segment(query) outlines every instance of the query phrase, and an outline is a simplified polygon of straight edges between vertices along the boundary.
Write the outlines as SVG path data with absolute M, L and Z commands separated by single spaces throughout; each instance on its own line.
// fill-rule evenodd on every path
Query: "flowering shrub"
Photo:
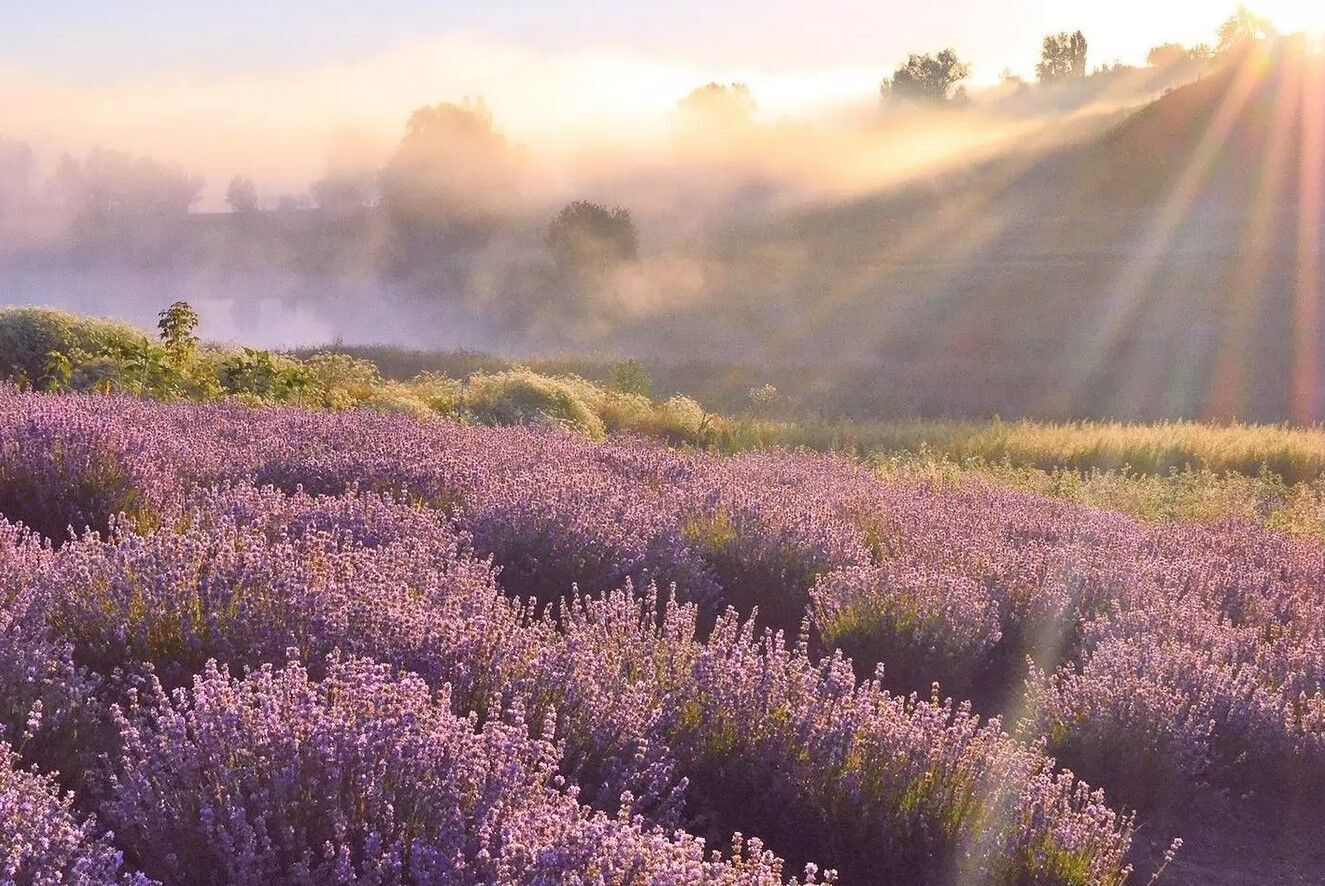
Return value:
M 55 601 L 50 622 L 72 644 L 77 662 L 105 675 L 139 661 L 149 663 L 167 685 L 183 685 L 211 658 L 254 666 L 283 660 L 287 650 L 296 649 L 307 661 L 318 661 L 333 650 L 367 654 L 452 686 L 471 703 L 492 677 L 518 620 L 518 610 L 501 597 L 489 566 L 469 555 L 467 541 L 435 514 L 371 494 L 324 500 L 241 487 L 191 495 L 162 528 L 140 535 L 118 532 L 108 540 L 87 536 L 61 549 L 51 582 Z
M 94 823 L 77 821 L 69 797 L 61 795 L 51 779 L 15 768 L 11 747 L 0 741 L 0 882 L 28 886 L 55 886 L 60 883 L 81 886 L 109 886 L 114 883 L 129 886 L 149 886 L 152 880 L 123 871 L 123 854 L 111 844 L 110 835 L 98 835 Z
M 702 843 L 690 837 L 671 838 L 638 822 L 590 813 L 575 802 L 575 790 L 561 790 L 554 744 L 531 735 L 518 709 L 483 725 L 452 714 L 445 691 L 437 698 L 421 680 L 360 659 L 332 660 L 323 679 L 316 682 L 295 662 L 277 671 L 268 666 L 238 681 L 211 662 L 189 690 L 169 699 L 158 689 L 148 703 L 119 714 L 125 753 L 116 761 L 106 815 L 121 827 L 120 840 L 164 881 L 237 884 L 278 882 L 471 883 L 562 882 L 566 876 L 609 882 L 675 882 L 782 883 L 781 864 L 754 845 L 748 858 L 740 845 L 732 863 L 706 859 Z
M 26 402 L 0 395 L 5 433 L 0 439 L 0 516 L 23 524 L 58 543 L 68 538 L 71 532 L 88 530 L 105 533 L 116 516 L 122 514 L 135 524 L 144 525 L 152 521 L 162 483 L 144 441 L 125 426 L 106 426 L 95 418 L 66 409 L 30 410 L 44 401 Z
M 1279 812 L 1319 817 L 1325 773 L 1325 547 L 1244 522 L 1147 524 L 1107 511 L 973 481 L 883 480 L 845 459 L 782 451 L 723 458 L 620 437 L 599 442 L 554 427 L 470 427 L 394 414 L 149 402 L 120 396 L 51 396 L 0 391 L 0 439 L 9 467 L 0 491 L 61 545 L 52 549 L 8 523 L 0 527 L 0 705 L 6 739 L 78 791 L 78 813 L 111 822 L 132 866 L 171 881 L 181 875 L 149 831 L 148 800 L 109 815 L 117 795 L 84 769 L 102 753 L 123 779 L 170 756 L 150 743 L 166 710 L 187 721 L 208 693 L 239 693 L 227 711 L 248 711 L 260 681 L 293 680 L 286 650 L 296 649 L 307 696 L 349 731 L 422 720 L 364 706 L 361 722 L 322 696 L 328 654 L 385 666 L 429 696 L 429 714 L 536 743 L 536 801 L 499 797 L 493 809 L 551 809 L 537 833 L 490 850 L 484 878 L 554 862 L 611 879 L 631 870 L 782 879 L 814 862 L 852 882 L 1108 883 L 1123 880 L 1133 820 L 1123 809 L 1157 810 L 1225 796 Z M 232 838 L 278 866 L 276 880 L 328 864 L 327 841 L 359 879 L 378 876 L 371 823 L 318 805 L 315 815 L 348 822 L 328 838 L 310 825 L 284 824 L 278 853 L 258 835 L 293 809 L 262 809 L 250 798 L 237 818 L 179 838 L 212 852 Z M 84 448 L 122 467 L 135 508 L 94 497 L 89 486 L 63 480 L 52 454 Z M 183 695 L 143 694 L 115 730 L 57 727 L 62 716 L 92 724 L 142 679 Z M 68 522 L 97 530 L 65 541 L 48 514 L 96 514 Z M 411 879 L 410 869 L 382 854 L 381 878 Z M 76 744 L 77 766 L 55 753 Z

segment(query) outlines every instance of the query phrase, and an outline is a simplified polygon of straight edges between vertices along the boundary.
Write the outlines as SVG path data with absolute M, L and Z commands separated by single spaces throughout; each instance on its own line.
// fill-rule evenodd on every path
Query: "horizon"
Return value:
M 353 3 L 322 4 L 316 15 L 309 0 L 272 4 L 133 3 L 114 6 L 77 0 L 58 7 L 9 9 L 6 61 L 0 63 L 0 136 L 28 142 L 48 168 L 56 156 L 101 147 L 150 156 L 201 172 L 208 181 L 204 207 L 219 208 L 225 168 L 272 188 L 294 188 L 298 171 L 323 162 L 337 140 L 349 135 L 381 155 L 397 140 L 409 113 L 417 107 L 474 96 L 486 102 L 503 134 L 555 154 L 607 148 L 637 150 L 657 139 L 677 101 L 695 86 L 710 82 L 746 82 L 757 98 L 759 119 L 827 122 L 862 113 L 877 103 L 878 82 L 909 55 L 951 47 L 972 66 L 971 88 L 976 92 L 996 86 L 1005 70 L 1030 80 L 1044 35 L 1081 29 L 1090 41 L 1089 66 L 1143 64 L 1148 49 L 1164 43 L 1209 44 L 1231 8 L 1193 0 L 1152 9 L 1138 0 L 1109 3 L 1011 3 L 996 7 L 967 0 L 941 10 L 906 11 L 900 4 L 841 3 L 821 15 L 799 0 L 762 15 L 745 1 L 719 8 L 698 4 L 589 6 L 557 0 L 532 6 L 476 6 L 395 0 L 368 16 Z M 1325 33 L 1325 14 L 1298 0 L 1269 0 L 1252 6 L 1286 34 L 1304 29 Z

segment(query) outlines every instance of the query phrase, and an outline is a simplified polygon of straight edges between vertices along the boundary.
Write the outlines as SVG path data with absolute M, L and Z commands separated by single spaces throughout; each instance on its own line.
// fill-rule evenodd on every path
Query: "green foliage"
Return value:
M 187 360 L 193 353 L 198 343 L 195 331 L 199 322 L 199 316 L 189 303 L 184 301 L 176 301 L 158 315 L 158 325 L 159 337 L 170 357 L 179 363 Z
M 48 373 L 50 356 L 53 352 L 68 354 L 75 352 L 98 354 L 115 344 L 121 344 L 142 338 L 142 333 L 130 325 L 113 321 L 84 317 L 56 309 L 36 307 L 0 307 L 0 378 L 16 382 L 22 380 L 36 388 L 50 388 L 51 378 Z
M 159 343 L 124 325 L 41 309 L 0 310 L 0 364 L 10 382 L 38 385 L 46 390 L 117 391 L 158 398 L 202 401 L 233 398 L 250 405 L 291 404 L 334 410 L 360 408 L 486 424 L 547 424 L 600 438 L 609 433 L 622 432 L 653 436 L 681 445 L 718 446 L 729 423 L 702 408 L 695 400 L 677 395 L 663 402 L 648 398 L 649 378 L 639 361 L 630 360 L 602 367 L 609 383 L 595 383 L 573 374 L 538 373 L 524 367 L 481 371 L 500 362 L 475 358 L 468 363 L 480 370 L 463 381 L 426 370 L 406 380 L 384 379 L 373 362 L 345 353 L 318 352 L 301 358 L 252 348 L 224 349 L 199 345 L 194 333 L 199 317 L 187 303 L 177 302 L 159 314 Z M 55 343 L 36 358 L 34 351 L 49 342 Z
M 620 264 L 638 260 L 638 235 L 629 210 L 624 208 L 611 209 L 588 201 L 577 201 L 564 206 L 550 224 L 546 237 L 546 243 L 562 273 L 600 273 L 610 270 Z
M 611 388 L 619 392 L 647 397 L 650 392 L 651 380 L 642 363 L 634 358 L 618 363 L 613 369 L 611 379 Z
M 314 404 L 328 409 L 341 409 L 352 408 L 369 400 L 383 383 L 376 368 L 372 363 L 343 354 L 325 352 L 316 354 L 304 361 L 303 366 L 311 378 L 311 399 Z
M 244 348 L 239 352 L 225 357 L 216 365 L 216 375 L 220 388 L 228 394 L 243 395 L 280 402 L 297 400 L 313 387 L 315 380 L 313 374 L 299 362 L 251 348 Z
M 455 379 L 437 372 L 423 372 L 414 377 L 409 383 L 409 387 L 415 397 L 427 406 L 432 412 L 445 417 L 458 417 L 463 403 L 463 385 Z
M 466 388 L 464 401 L 466 414 L 477 423 L 502 425 L 517 424 L 552 424 L 600 438 L 606 434 L 606 424 L 583 399 L 582 380 L 556 379 L 538 375 L 528 370 L 511 370 L 490 375 L 482 374 L 473 377 Z

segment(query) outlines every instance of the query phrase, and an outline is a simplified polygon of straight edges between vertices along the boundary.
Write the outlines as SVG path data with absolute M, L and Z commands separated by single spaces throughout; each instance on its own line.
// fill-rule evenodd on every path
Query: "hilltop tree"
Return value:
M 1254 13 L 1245 6 L 1239 6 L 1236 12 L 1219 27 L 1218 34 L 1218 52 L 1221 54 L 1276 36 L 1276 32 L 1269 20 Z
M 1153 67 L 1166 68 L 1189 62 L 1199 62 L 1208 61 L 1214 54 L 1208 44 L 1199 44 L 1189 48 L 1177 43 L 1167 43 L 1152 48 L 1147 55 L 1147 64 Z
M 1171 67 L 1186 61 L 1188 57 L 1188 50 L 1179 43 L 1168 43 L 1153 47 L 1149 51 L 1146 58 L 1147 64 L 1153 67 L 1164 68 Z
M 585 201 L 576 201 L 564 207 L 551 222 L 546 237 L 546 242 L 562 272 L 567 274 L 602 273 L 623 263 L 638 260 L 638 235 L 629 210 L 624 208 L 609 209 L 601 205 Z
M 1080 80 L 1086 76 L 1087 68 L 1088 43 L 1083 33 L 1079 30 L 1073 33 L 1065 32 L 1044 37 L 1041 59 L 1036 68 L 1037 75 L 1042 82 L 1050 83 L 1068 80 Z
M 946 49 L 935 55 L 910 54 L 907 62 L 896 70 L 891 78 L 885 78 L 880 85 L 881 96 L 885 99 L 892 98 L 929 103 L 944 103 L 964 96 L 965 90 L 958 85 L 971 76 L 970 65 L 960 61 L 953 49 Z
M 245 214 L 257 212 L 259 207 L 257 188 L 252 178 L 245 176 L 236 176 L 230 181 L 225 194 L 225 200 L 234 213 Z

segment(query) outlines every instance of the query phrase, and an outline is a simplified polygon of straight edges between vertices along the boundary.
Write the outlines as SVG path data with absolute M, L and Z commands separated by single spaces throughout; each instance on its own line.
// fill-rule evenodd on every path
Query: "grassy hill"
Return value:
M 1320 337 L 1300 330 L 1296 319 L 1325 287 L 1320 264 L 1298 263 L 1319 253 L 1323 232 L 1299 207 L 1319 198 L 1321 175 L 1301 158 L 1314 155 L 1302 94 L 1320 73 L 1290 43 L 1272 53 L 1249 54 L 1127 117 L 1105 132 L 1043 156 L 1014 155 L 898 192 L 796 214 L 743 234 L 725 248 L 725 285 L 689 316 L 664 318 L 659 325 L 679 342 L 698 329 L 696 348 L 761 367 L 772 383 L 792 392 L 808 362 L 841 394 L 831 407 L 854 416 L 1105 418 L 1146 421 L 1177 418 L 1314 419 L 1323 414 Z M 640 344 L 661 333 L 640 328 Z

